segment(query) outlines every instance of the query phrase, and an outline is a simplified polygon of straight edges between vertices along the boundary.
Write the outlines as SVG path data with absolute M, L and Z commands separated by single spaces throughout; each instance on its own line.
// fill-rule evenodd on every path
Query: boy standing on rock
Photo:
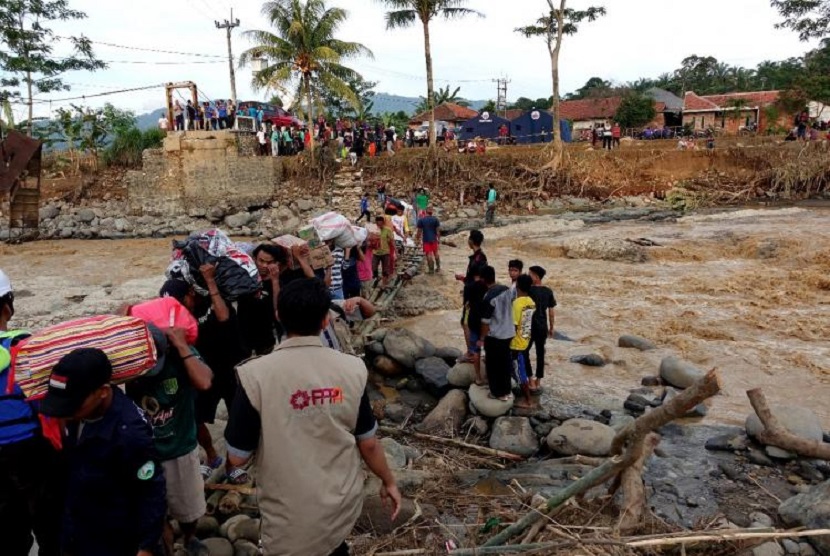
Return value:
M 468 326 L 468 319 L 470 308 L 470 302 L 468 296 L 468 289 L 475 281 L 473 274 L 474 269 L 478 268 L 480 272 L 487 264 L 487 258 L 482 249 L 482 245 L 484 241 L 484 236 L 482 232 L 478 230 L 472 230 L 469 235 L 468 242 L 468 246 L 473 250 L 473 254 L 469 258 L 466 274 L 456 274 L 455 279 L 464 283 L 463 298 L 463 304 L 461 322 L 466 344 L 470 344 L 470 338 Z M 463 359 L 468 362 L 472 361 L 469 354 Z
M 484 297 L 482 305 L 481 335 L 483 339 L 478 342 L 479 347 L 484 347 L 486 354 L 486 371 L 490 392 L 490 397 L 502 401 L 510 400 L 511 390 L 511 373 L 512 367 L 510 345 L 517 331 L 513 322 L 512 299 L 509 288 L 496 283 L 495 270 L 492 266 L 487 266 L 482 271 L 482 278 L 488 290 Z
M 516 259 L 508 261 L 508 273 L 511 280 L 511 284 L 510 289 L 513 300 L 516 300 L 517 296 L 517 280 L 522 274 L 524 266 L 523 261 Z
M 532 279 L 527 275 L 519 275 L 516 282 L 516 298 L 512 304 L 513 323 L 515 327 L 515 334 L 510 344 L 511 355 L 518 380 L 525 398 L 524 402 L 517 402 L 515 406 L 526 408 L 532 407 L 529 381 L 530 367 L 527 355 L 530 342 L 533 316 L 536 306 L 529 294 L 532 287 Z
M 533 283 L 530 294 L 535 303 L 535 309 L 531 331 L 531 337 L 527 350 L 527 361 L 529 362 L 530 348 L 535 345 L 536 349 L 536 366 L 535 377 L 530 378 L 530 389 L 532 393 L 536 392 L 540 389 L 541 381 L 544 377 L 545 367 L 546 341 L 554 336 L 555 314 L 554 310 L 557 304 L 553 291 L 542 283 L 547 271 L 542 266 L 532 266 L 528 271 Z

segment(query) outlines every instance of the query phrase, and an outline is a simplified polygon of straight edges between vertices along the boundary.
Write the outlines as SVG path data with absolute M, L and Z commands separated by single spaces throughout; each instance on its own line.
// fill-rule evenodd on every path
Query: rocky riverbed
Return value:
M 585 471 L 555 462 L 550 433 L 575 417 L 610 428 L 641 413 L 671 391 L 662 386 L 641 386 L 642 377 L 658 376 L 665 357 L 677 356 L 701 371 L 719 367 L 724 390 L 694 416 L 662 430 L 663 439 L 645 471 L 651 510 L 660 520 L 683 527 L 702 526 L 722 515 L 730 523 L 744 527 L 768 520 L 778 525 L 791 525 L 793 512 L 778 514 L 779 503 L 830 477 L 827 466 L 818 462 L 777 460 L 744 433 L 744 421 L 751 411 L 744 391 L 762 386 L 771 405 L 809 408 L 819 431 L 830 429 L 830 411 L 825 403 L 830 393 L 830 280 L 830 241 L 818 232 L 827 228 L 829 213 L 824 209 L 747 210 L 694 215 L 669 221 L 661 211 L 626 208 L 610 212 L 537 217 L 486 230 L 485 250 L 503 280 L 511 257 L 546 267 L 557 298 L 557 339 L 549 344 L 550 369 L 540 407 L 522 421 L 464 420 L 458 434 L 467 441 L 505 448 L 516 439 L 531 461 L 501 471 L 468 463 L 463 473 L 453 471 L 458 489 L 496 489 L 499 497 L 515 477 L 524 488 L 545 493 L 564 485 Z M 18 292 L 17 325 L 35 328 L 75 316 L 109 311 L 124 302 L 155 295 L 169 256 L 169 239 L 132 239 L 120 241 L 48 241 L 0 247 L 3 269 L 11 275 Z M 465 235 L 448 236 L 457 247 L 442 246 L 443 274 L 417 277 L 401 292 L 393 308 L 398 325 L 423 337 L 437 348 L 462 348 L 463 341 L 458 319 L 460 285 L 451 278 L 466 265 Z M 447 372 L 438 353 L 412 375 L 376 377 L 373 397 L 387 423 L 419 424 L 450 386 L 428 378 Z M 405 456 L 402 477 L 414 482 L 407 491 L 453 531 L 464 530 L 467 544 L 481 539 L 482 513 L 450 512 L 424 484 L 424 473 L 446 464 L 429 451 L 420 458 Z M 655 344 L 655 350 L 620 347 L 620 335 L 642 336 Z M 775 544 L 770 553 L 809 553 L 806 545 Z M 603 366 L 585 366 L 571 359 L 592 354 Z M 819 519 L 801 524 L 813 527 L 827 525 Z M 475 225 L 467 218 L 453 226 Z M 810 514 L 805 500 L 800 516 Z

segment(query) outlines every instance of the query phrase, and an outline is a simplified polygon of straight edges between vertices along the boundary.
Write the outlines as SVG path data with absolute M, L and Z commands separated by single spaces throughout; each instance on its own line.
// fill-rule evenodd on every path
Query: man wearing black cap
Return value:
M 152 429 L 137 406 L 118 389 L 111 386 L 112 366 L 106 355 L 98 349 L 79 349 L 63 357 L 53 370 L 41 409 L 45 415 L 67 420 L 66 435 L 64 446 L 68 460 L 68 482 L 61 537 L 63 553 L 70 556 L 152 556 L 159 549 L 166 512 L 164 475 L 156 457 Z

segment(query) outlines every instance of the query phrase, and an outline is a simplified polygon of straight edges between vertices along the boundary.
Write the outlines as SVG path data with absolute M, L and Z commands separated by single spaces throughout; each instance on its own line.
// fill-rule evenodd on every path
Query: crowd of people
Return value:
M 556 301 L 553 291 L 543 283 L 547 273 L 542 266 L 531 266 L 524 272 L 524 262 L 518 259 L 510 260 L 507 269 L 511 284 L 499 284 L 496 279 L 496 269 L 490 265 L 483 250 L 484 236 L 478 229 L 469 233 L 468 246 L 472 250 L 466 271 L 454 277 L 463 283 L 463 307 L 461 319 L 467 350 L 459 361 L 473 363 L 477 385 L 488 385 L 490 398 L 508 401 L 512 394 L 512 380 L 517 380 L 524 397 L 515 403 L 516 407 L 531 408 L 534 404 L 533 397 L 540 393 L 545 372 L 546 341 L 555 335 L 555 313 Z M 531 365 L 530 350 L 535 346 L 536 360 L 535 372 Z M 484 373 L 482 371 L 482 349 L 486 353 Z
M 170 278 L 160 286 L 159 297 L 175 299 L 198 323 L 198 336 L 193 344 L 178 324 L 164 329 L 150 327 L 159 357 L 154 369 L 120 387 L 110 385 L 114 368 L 104 351 L 80 347 L 63 357 L 52 370 L 45 399 L 29 402 L 11 376 L 11 354 L 30 333 L 9 328 L 16 309 L 11 280 L 0 270 L 0 379 L 5 393 L 0 399 L 0 519 L 4 524 L 4 555 L 27 556 L 36 537 L 40 556 L 142 556 L 174 554 L 172 520 L 177 521 L 184 550 L 192 555 L 208 556 L 206 546 L 196 538 L 196 524 L 206 511 L 205 480 L 218 472 L 228 484 L 250 484 L 248 464 L 255 459 L 259 508 L 262 518 L 261 541 L 264 554 L 348 555 L 346 540 L 361 511 L 364 464 L 382 480 L 381 495 L 395 518 L 401 497 L 376 435 L 377 425 L 366 394 L 367 368 L 351 351 L 350 322 L 372 317 L 374 305 L 360 295 L 362 279 L 371 284 L 371 263 L 366 276 L 356 265 L 365 259 L 360 248 L 334 255 L 334 264 L 318 271 L 311 267 L 307 245 L 288 249 L 269 242 L 255 246 L 251 253 L 261 279 L 261 292 L 230 302 L 216 282 L 216 265 L 206 264 L 197 269 L 205 287 L 197 288 L 186 279 Z M 220 400 L 228 407 L 225 454 L 216 450 L 208 425 L 214 422 Z M 383 259 L 383 245 L 375 246 L 374 260 Z M 387 283 L 392 271 L 385 265 L 381 279 Z M 120 308 L 120 315 L 131 316 L 133 305 Z M 384 227 L 386 216 L 376 222 Z

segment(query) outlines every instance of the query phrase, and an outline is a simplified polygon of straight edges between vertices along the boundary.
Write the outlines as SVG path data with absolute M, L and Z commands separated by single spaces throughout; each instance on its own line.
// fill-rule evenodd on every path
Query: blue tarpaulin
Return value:
M 465 140 L 471 140 L 479 137 L 485 139 L 497 139 L 499 136 L 499 130 L 503 124 L 510 130 L 510 122 L 490 112 L 482 111 L 475 117 L 463 123 L 460 135 L 460 139 Z
M 517 144 L 527 144 L 549 142 L 552 140 L 551 131 L 553 128 L 553 118 L 551 114 L 544 110 L 532 110 L 525 113 L 511 122 L 511 133 L 515 138 Z M 570 126 L 566 120 L 560 120 L 560 131 L 563 141 L 567 142 L 571 142 L 571 133 Z

